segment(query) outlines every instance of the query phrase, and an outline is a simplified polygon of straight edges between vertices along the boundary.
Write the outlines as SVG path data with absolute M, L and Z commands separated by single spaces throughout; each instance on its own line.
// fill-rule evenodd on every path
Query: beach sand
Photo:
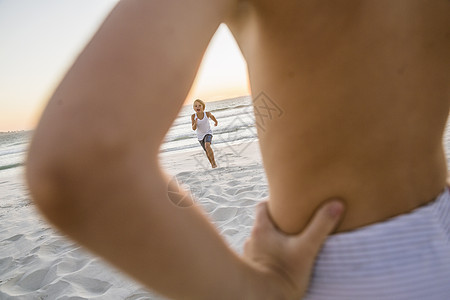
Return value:
M 161 299 L 165 299 L 148 291 L 98 258 L 90 254 L 52 228 L 37 212 L 27 193 L 23 178 L 23 166 L 0 174 L 0 299 Z M 201 146 L 195 149 L 160 154 L 160 163 L 167 173 L 195 196 L 195 202 L 204 208 L 219 231 L 232 248 L 239 252 L 250 232 L 254 219 L 254 206 L 267 196 L 267 185 L 257 141 L 253 140 L 247 142 L 213 145 L 218 167 L 212 170 Z

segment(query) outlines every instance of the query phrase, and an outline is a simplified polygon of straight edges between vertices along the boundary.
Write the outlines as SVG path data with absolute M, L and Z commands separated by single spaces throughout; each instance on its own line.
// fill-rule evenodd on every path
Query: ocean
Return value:
M 21 131 L 19 132 L 4 132 L 0 133 L 0 174 L 7 172 L 8 173 L 13 172 L 11 170 L 19 167 L 23 165 L 25 156 L 32 133 L 31 131 Z

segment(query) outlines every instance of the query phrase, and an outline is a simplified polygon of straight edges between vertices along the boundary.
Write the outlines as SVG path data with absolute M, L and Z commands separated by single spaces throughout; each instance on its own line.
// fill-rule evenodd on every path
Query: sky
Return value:
M 118 0 L 0 0 L 0 131 L 28 130 L 34 128 L 47 101 L 63 76 L 113 7 L 117 4 Z M 212 39 L 206 52 L 193 86 L 186 100 L 188 104 L 198 97 L 208 102 L 250 94 L 246 64 L 228 28 L 222 24 Z

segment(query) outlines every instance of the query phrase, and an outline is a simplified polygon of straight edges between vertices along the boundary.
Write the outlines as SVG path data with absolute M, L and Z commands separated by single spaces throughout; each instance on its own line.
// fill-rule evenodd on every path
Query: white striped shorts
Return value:
M 336 300 L 352 300 L 356 299 L 369 300 L 381 299 L 404 300 L 450 300 L 450 194 L 447 187 L 444 192 L 434 201 L 409 213 L 401 215 L 383 222 L 371 225 L 349 232 L 336 234 L 329 237 L 317 259 L 308 292 L 304 299 L 311 300 L 331 299 Z

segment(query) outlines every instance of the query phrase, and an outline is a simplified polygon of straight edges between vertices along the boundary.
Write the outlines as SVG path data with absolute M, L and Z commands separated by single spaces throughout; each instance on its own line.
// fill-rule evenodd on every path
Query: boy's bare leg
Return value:
M 206 153 L 208 158 L 211 164 L 212 168 L 216 168 L 217 166 L 215 160 L 213 151 L 211 145 L 211 143 L 207 142 L 205 143 Z

